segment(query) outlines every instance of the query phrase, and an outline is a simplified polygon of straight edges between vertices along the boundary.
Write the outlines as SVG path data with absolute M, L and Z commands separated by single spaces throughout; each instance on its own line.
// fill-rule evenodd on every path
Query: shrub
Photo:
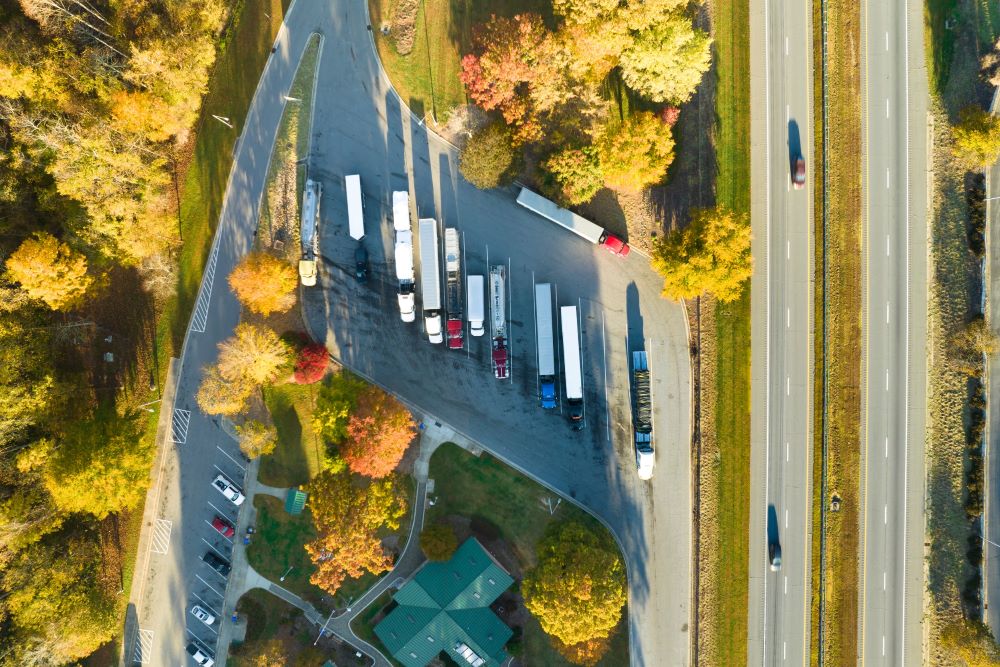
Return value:
M 470 183 L 481 189 L 489 189 L 509 184 L 520 170 L 523 162 L 520 153 L 515 146 L 510 130 L 502 122 L 493 122 L 472 135 L 461 150 L 459 166 L 462 174 Z
M 309 344 L 299 351 L 296 361 L 293 377 L 296 384 L 312 384 L 322 379 L 329 366 L 329 353 L 322 344 Z
M 458 546 L 458 540 L 452 527 L 446 524 L 434 524 L 423 529 L 419 537 L 421 549 L 430 561 L 447 561 L 452 557 Z

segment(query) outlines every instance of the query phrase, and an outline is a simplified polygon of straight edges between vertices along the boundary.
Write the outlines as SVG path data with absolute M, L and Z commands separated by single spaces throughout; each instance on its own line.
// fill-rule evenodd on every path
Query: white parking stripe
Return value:
M 203 579 L 200 575 L 196 575 L 196 578 L 218 595 L 224 598 L 224 594 L 213 587 L 210 583 Z M 220 573 L 215 573 L 218 574 Z M 221 576 L 223 575 L 218 575 Z
M 217 449 L 224 455 L 228 458 L 243 471 L 246 472 L 246 467 L 243 465 L 224 450 L 222 447 L 217 445 Z
M 215 527 L 206 519 L 205 522 L 212 530 L 216 534 L 220 537 L 225 540 L 230 544 L 233 543 L 231 539 L 223 535 L 215 529 Z
M 217 617 L 221 614 L 215 610 L 213 606 L 201 597 L 195 593 L 191 594 L 198 599 L 202 604 L 205 609 Z

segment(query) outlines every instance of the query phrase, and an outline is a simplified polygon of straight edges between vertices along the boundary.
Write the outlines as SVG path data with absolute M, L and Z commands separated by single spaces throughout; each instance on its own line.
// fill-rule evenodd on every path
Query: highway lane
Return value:
M 926 89 L 921 81 L 923 24 L 915 2 L 865 2 L 862 14 L 864 61 L 862 87 L 864 159 L 864 261 L 862 450 L 864 457 L 863 480 L 860 656 L 862 664 L 894 665 L 919 664 L 920 655 L 922 504 L 925 329 L 926 311 L 926 196 L 921 196 L 925 183 Z
M 751 28 L 751 51 L 763 54 L 753 60 L 752 96 L 754 200 L 755 270 L 752 290 L 753 389 L 752 400 L 753 430 L 750 557 L 749 664 L 806 664 L 809 651 L 811 435 L 812 423 L 812 199 L 815 171 L 812 159 L 812 116 L 811 17 L 808 4 L 762 1 L 751 7 L 751 15 L 759 14 Z M 804 187 L 796 190 L 791 181 L 797 157 L 804 157 L 808 173 Z M 772 571 L 768 562 L 768 544 L 780 543 L 782 559 L 780 571 Z

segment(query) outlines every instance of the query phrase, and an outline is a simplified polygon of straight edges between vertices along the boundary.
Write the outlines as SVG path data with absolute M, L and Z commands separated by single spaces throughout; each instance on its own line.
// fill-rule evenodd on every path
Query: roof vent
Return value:
M 427 638 L 428 642 L 432 642 L 433 644 L 434 638 L 431 636 L 427 636 Z
M 472 593 L 474 594 L 473 595 L 476 599 L 480 599 L 481 597 L 480 593 L 477 591 Z
M 496 581 L 492 578 L 488 578 L 488 581 L 490 585 L 496 585 Z

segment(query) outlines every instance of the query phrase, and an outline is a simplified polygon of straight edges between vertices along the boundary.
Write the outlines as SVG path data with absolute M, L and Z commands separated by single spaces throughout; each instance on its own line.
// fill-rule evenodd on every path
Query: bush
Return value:
M 604 180 L 596 150 L 590 146 L 583 148 L 568 148 L 558 151 L 542 162 L 540 166 L 544 174 L 541 184 L 542 189 L 545 194 L 564 206 L 570 206 L 582 204 L 591 200 L 603 186 Z
M 322 379 L 329 366 L 329 353 L 323 344 L 310 344 L 298 351 L 293 377 L 296 384 L 312 384 Z
M 424 528 L 419 537 L 421 549 L 430 561 L 447 561 L 452 557 L 458 546 L 457 536 L 451 526 L 444 524 L 435 524 Z
M 472 135 L 461 150 L 459 167 L 462 174 L 470 183 L 481 189 L 488 189 L 510 184 L 523 165 L 522 156 L 515 146 L 509 129 L 502 122 L 493 122 Z

